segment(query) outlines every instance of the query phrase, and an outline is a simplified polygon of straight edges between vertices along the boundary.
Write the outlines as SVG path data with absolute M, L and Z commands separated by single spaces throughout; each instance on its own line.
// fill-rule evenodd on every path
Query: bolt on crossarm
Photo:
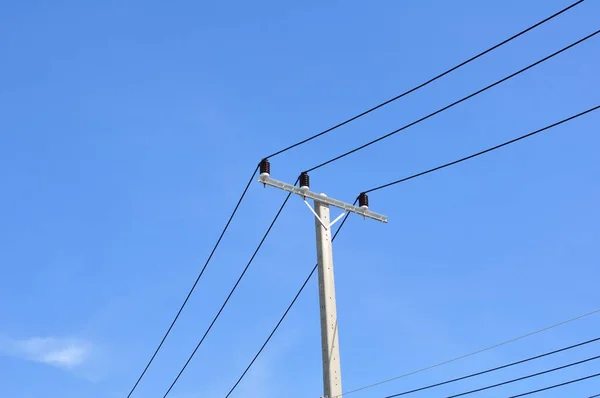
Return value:
M 387 217 L 383 215 L 368 210 L 368 196 L 362 192 L 359 197 L 359 206 L 354 205 L 328 197 L 324 194 L 318 194 L 310 191 L 310 181 L 307 173 L 302 173 L 299 178 L 300 187 L 270 178 L 270 163 L 264 158 L 260 165 L 260 175 L 258 181 L 265 186 L 268 185 L 301 196 L 315 218 L 316 239 L 318 266 L 320 313 L 323 369 L 323 382 L 324 398 L 332 398 L 342 395 L 342 384 L 339 347 L 339 339 L 333 261 L 331 227 L 344 216 L 345 212 L 355 213 L 364 217 L 387 223 Z M 333 221 L 330 221 L 330 205 L 345 211 Z M 312 199 L 314 203 L 314 208 L 307 202 L 306 198 Z

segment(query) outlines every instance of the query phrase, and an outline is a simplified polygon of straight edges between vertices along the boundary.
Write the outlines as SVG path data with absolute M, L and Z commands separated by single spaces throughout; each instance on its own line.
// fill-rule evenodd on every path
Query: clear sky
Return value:
M 4 1 L 0 15 L 0 398 L 124 398 L 157 344 L 200 269 L 259 158 L 404 91 L 570 4 L 570 0 L 348 1 L 310 2 L 80 1 Z M 351 217 L 334 245 L 344 391 L 473 351 L 599 308 L 600 163 L 598 159 L 600 111 L 536 137 L 469 162 L 371 195 L 371 209 L 390 216 L 388 225 Z M 600 104 L 600 36 L 595 38 L 479 96 L 387 140 L 311 174 L 313 189 L 351 202 L 360 191 L 446 162 L 533 130 Z M 235 295 L 170 396 L 174 398 L 223 397 L 274 325 L 315 262 L 313 219 L 299 198 L 288 205 Z M 321 139 L 272 159 L 272 177 L 293 182 L 300 171 L 414 120 L 566 46 L 599 28 L 600 2 L 588 0 L 575 9 L 426 88 Z M 214 315 L 283 200 L 284 193 L 254 184 L 186 310 L 134 397 L 161 397 Z M 313 280 L 234 397 L 319 397 L 322 391 L 317 280 Z M 355 398 L 378 397 L 598 337 L 599 314 L 478 356 L 350 396 Z M 599 354 L 598 344 L 418 396 L 438 397 Z M 600 361 L 484 393 L 480 397 L 506 396 L 597 372 Z M 600 392 L 600 379 L 543 394 L 547 397 L 586 397 Z

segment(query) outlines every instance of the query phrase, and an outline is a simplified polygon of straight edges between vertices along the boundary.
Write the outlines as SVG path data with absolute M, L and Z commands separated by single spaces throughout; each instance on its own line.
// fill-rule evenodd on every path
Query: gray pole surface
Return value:
M 338 328 L 333 265 L 332 242 L 329 205 L 320 202 L 315 199 L 314 204 L 316 214 L 320 219 L 315 218 L 318 265 L 319 291 L 322 346 L 324 397 L 330 398 L 342 395 L 342 389 L 338 333 Z

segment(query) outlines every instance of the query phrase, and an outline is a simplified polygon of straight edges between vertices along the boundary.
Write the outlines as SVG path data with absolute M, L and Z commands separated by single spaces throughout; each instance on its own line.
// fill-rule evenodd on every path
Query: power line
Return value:
M 403 97 L 428 85 L 433 82 L 450 73 L 492 51 L 545 23 L 551 20 L 583 2 L 583 0 L 580 0 L 548 17 L 478 54 L 466 60 L 423 83 L 367 110 L 315 135 L 291 145 L 264 158 L 271 158 L 328 133 L 349 123 L 374 111 Z M 296 301 L 299 295 L 308 281 L 312 276 L 316 268 L 315 266 L 305 281 L 300 290 L 291 303 L 274 329 L 242 375 L 228 394 L 227 397 L 232 393 L 269 341 L 289 311 Z M 345 222 L 346 218 L 342 221 Z
M 594 395 L 587 398 L 595 398 L 600 397 L 600 394 L 596 394 L 598 395 Z
M 398 180 L 364 191 L 367 193 L 381 189 L 410 180 L 430 173 L 456 164 L 492 151 L 539 133 L 545 131 L 599 109 L 600 105 L 587 110 L 535 131 L 487 149 L 457 160 Z M 347 392 L 342 394 L 342 396 L 370 388 L 418 373 L 479 353 L 520 339 L 532 335 L 530 334 L 525 336 L 479 351 L 435 365 L 377 383 Z M 595 313 L 600 312 L 600 309 L 595 311 L 569 321 L 570 322 Z M 398 395 L 391 395 L 393 397 L 422 390 L 417 388 L 417 390 L 405 392 Z M 535 334 L 563 324 L 562 323 L 533 333 Z M 425 388 L 429 388 L 442 384 L 436 384 Z M 447 382 L 441 383 L 446 384 Z
M 144 369 L 129 392 L 126 398 L 130 398 L 133 393 L 144 376 L 157 355 L 178 319 L 204 273 L 228 228 L 247 192 L 256 174 L 259 167 L 257 166 L 245 187 L 221 233 L 196 279 L 167 330 Z
M 273 157 L 288 151 L 339 128 L 382 107 L 399 99 L 415 91 L 424 87 L 450 73 L 513 40 L 553 19 L 580 4 L 585 0 L 580 0 L 520 32 L 463 62 L 425 82 L 403 93 L 338 124 L 321 132 L 278 151 L 266 157 Z M 204 273 L 238 209 L 246 194 L 248 189 L 258 170 L 257 166 L 238 201 L 235 207 L 205 263 L 175 316 L 154 352 L 130 391 L 126 398 L 130 398 L 140 382 L 145 375 L 170 333 Z
M 398 133 L 430 118 L 463 102 L 472 98 L 508 80 L 544 62 L 576 46 L 600 33 L 600 29 L 591 34 L 545 57 L 540 60 L 489 85 L 454 102 L 425 116 L 402 127 L 353 149 L 326 161 L 305 171 L 308 172 L 318 169 L 324 166 L 341 159 Z
M 457 394 L 446 397 L 449 398 L 454 398 L 467 395 L 478 392 L 498 387 L 520 381 L 531 378 L 550 373 L 567 368 L 592 361 L 600 358 L 600 355 L 593 357 L 589 358 L 550 369 L 510 380 L 480 388 Z
M 547 60 L 596 35 L 600 30 L 564 48 L 521 70 L 458 101 L 419 120 L 353 150 L 310 169 L 306 171 L 314 170 L 355 152 L 411 126 L 464 101 L 497 85 Z M 243 373 L 225 397 L 229 397 L 243 378 L 270 340 L 295 302 L 316 269 L 315 266 L 303 284 L 300 290 L 294 298 L 273 330 Z M 335 127 L 339 127 L 346 123 L 351 121 L 372 111 L 419 88 L 419 86 L 416 88 L 382 104 Z M 268 157 L 272 157 L 276 155 L 328 132 L 332 130 L 327 130 L 312 137 L 291 146 Z M 423 86 L 442 76 L 443 74 L 426 83 Z M 572 7 L 580 3 L 579 2 L 572 5 Z
M 554 127 L 584 115 L 600 108 L 600 105 L 580 113 L 530 133 L 477 153 L 429 170 L 414 175 L 406 178 L 371 189 L 364 192 L 370 192 L 412 179 L 432 172 L 467 160 L 518 141 Z M 291 308 L 295 303 L 297 299 L 316 269 L 315 266 L 286 310 L 278 322 L 275 327 L 245 370 L 225 397 L 228 398 L 247 373 L 279 327 Z M 341 228 L 346 220 L 347 215 L 340 226 Z M 345 395 L 359 390 L 355 390 L 344 394 Z M 338 235 L 339 228 L 334 237 Z
M 517 398 L 533 394 L 540 392 L 549 390 L 567 385 L 579 382 L 600 376 L 600 372 L 592 375 L 577 379 L 562 383 L 551 386 L 536 390 L 516 395 L 507 398 Z
M 555 56 L 588 39 L 600 32 L 598 31 L 527 67 L 497 82 L 434 113 L 414 123 L 371 142 L 306 171 L 312 171 L 366 147 L 387 137 L 426 119 L 497 85 Z M 273 157 L 297 146 L 301 145 L 344 125 L 402 97 L 434 81 L 486 53 L 515 38 L 529 30 L 533 29 L 533 27 L 525 31 L 463 63 L 423 84 L 362 113 L 320 133 L 306 139 L 266 157 Z M 273 330 L 250 363 L 241 376 L 227 395 L 227 398 L 233 392 L 272 337 L 308 282 L 316 268 L 315 266 L 303 284 L 300 290 L 294 298 Z M 548 19 L 534 26 L 538 26 L 542 23 L 583 2 L 579 1 Z
M 449 384 L 496 371 L 514 366 L 559 353 L 583 346 L 600 340 L 600 337 L 589 340 L 573 345 L 528 358 L 493 368 L 445 381 L 433 384 L 419 388 L 406 391 L 396 394 L 387 396 L 384 398 L 392 398 L 406 395 Z
M 265 158 L 271 158 L 326 134 L 341 127 L 374 111 L 424 87 L 479 58 L 488 53 L 502 46 L 549 21 L 582 3 L 585 0 L 580 0 L 533 25 L 468 59 L 428 80 L 396 96 L 373 107 L 325 130 L 319 133 L 298 142 L 278 151 Z
M 244 276 L 267 237 L 289 199 L 291 195 L 289 192 L 268 228 L 247 264 L 238 278 L 232 289 L 230 291 L 224 302 L 215 316 L 199 342 L 170 386 L 163 396 L 163 398 L 167 397 L 187 367 L 219 317 Z
M 415 178 L 452 166 L 465 161 L 482 155 L 493 151 L 527 138 L 550 129 L 597 110 L 600 109 L 600 105 L 598 105 L 575 115 L 569 117 L 547 126 L 529 133 L 495 146 L 486 149 L 459 159 L 412 175 L 404 178 L 387 183 L 365 191 L 363 192 L 367 193 L 375 191 L 408 181 Z
M 225 398 L 229 397 L 237 387 L 242 380 L 253 365 L 266 346 L 270 341 L 273 336 L 297 300 L 307 284 L 317 269 L 318 265 L 319 264 L 315 264 L 311 271 L 305 280 L 289 305 L 279 320 L 276 325 L 260 348 L 242 374 L 227 394 Z M 341 229 L 345 223 L 350 213 L 347 213 L 340 224 L 338 228 L 332 237 L 332 241 L 334 241 Z M 356 204 L 356 201 L 353 203 Z
M 569 323 L 576 321 L 595 314 L 600 313 L 600 309 L 595 310 L 561 322 L 526 334 L 488 347 L 448 360 L 432 365 L 391 378 L 374 383 L 345 392 L 341 395 L 331 398 L 337 398 L 375 387 L 384 384 L 436 368 L 491 350 L 544 332 Z
M 599 109 L 600 106 L 596 106 L 585 111 L 525 135 L 477 153 L 437 167 L 427 170 L 402 179 L 367 190 L 366 193 L 371 192 L 397 184 L 450 166 L 467 160 L 518 141 L 554 127 Z M 343 393 L 342 396 L 370 388 L 399 379 L 459 360 L 512 342 L 544 331 L 581 318 L 590 315 L 600 312 L 600 309 L 584 315 L 533 333 L 482 350 L 428 367 L 380 382 Z

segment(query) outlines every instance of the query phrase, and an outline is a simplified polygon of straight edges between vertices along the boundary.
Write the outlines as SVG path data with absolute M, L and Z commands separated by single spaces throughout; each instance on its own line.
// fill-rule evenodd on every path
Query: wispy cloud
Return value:
M 6 354 L 23 359 L 50 365 L 71 370 L 85 364 L 91 355 L 93 347 L 89 342 L 75 339 L 46 337 L 34 337 L 29 339 L 17 340 L 4 340 L 0 346 L 0 350 Z

